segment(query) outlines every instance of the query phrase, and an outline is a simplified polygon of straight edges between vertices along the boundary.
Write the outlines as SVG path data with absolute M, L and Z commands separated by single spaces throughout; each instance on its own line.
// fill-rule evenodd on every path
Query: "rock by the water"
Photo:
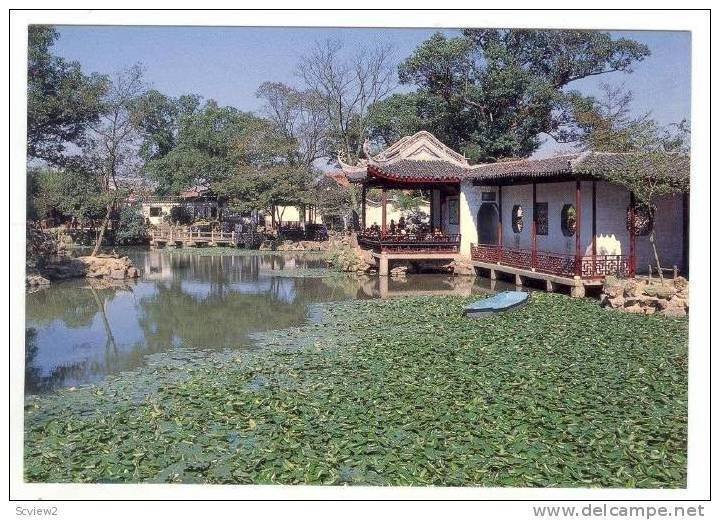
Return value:
M 50 280 L 38 273 L 32 273 L 26 275 L 26 286 L 31 287 L 45 286 L 50 284 Z
M 116 280 L 133 279 L 139 277 L 139 271 L 128 257 L 121 257 L 116 254 L 102 254 L 95 256 L 88 256 L 65 259 L 45 265 L 42 270 L 43 276 L 51 280 L 61 280 L 73 278 L 108 279 Z
M 676 317 L 686 316 L 689 311 L 688 296 L 688 281 L 681 277 L 661 284 L 659 280 L 636 279 L 622 280 L 609 276 L 604 283 L 600 301 L 604 307 L 621 310 L 625 312 L 650 315 L 657 313 L 665 316 Z
M 457 276 L 475 276 L 476 274 L 475 268 L 471 263 L 460 260 L 454 260 L 451 264 L 453 274 Z

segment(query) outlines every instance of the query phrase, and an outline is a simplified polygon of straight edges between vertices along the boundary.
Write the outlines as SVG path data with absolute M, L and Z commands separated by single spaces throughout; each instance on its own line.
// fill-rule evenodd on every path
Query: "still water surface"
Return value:
M 142 366 L 147 355 L 175 348 L 214 349 L 235 348 L 252 348 L 252 333 L 296 326 L 312 318 L 313 303 L 419 294 L 455 294 L 463 296 L 488 291 L 488 280 L 436 275 L 411 275 L 404 281 L 371 277 L 360 279 L 322 272 L 325 262 L 316 257 L 299 254 L 267 254 L 227 256 L 202 256 L 164 253 L 157 251 L 136 251 L 129 254 L 143 274 L 140 280 L 112 287 L 94 287 L 83 281 L 60 282 L 26 296 L 26 393 L 42 393 L 61 388 L 99 381 L 107 375 Z

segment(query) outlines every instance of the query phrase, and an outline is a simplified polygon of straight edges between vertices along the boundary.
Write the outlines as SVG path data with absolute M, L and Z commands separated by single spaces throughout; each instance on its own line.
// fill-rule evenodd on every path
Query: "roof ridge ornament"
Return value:
M 360 171 L 365 171 L 368 163 L 367 159 L 359 159 L 357 165 L 352 165 L 344 161 L 344 151 L 336 151 L 336 159 L 340 166 L 342 171 L 348 173 L 356 173 Z
M 467 158 L 463 155 L 453 150 L 438 139 L 431 133 L 425 130 L 422 130 L 412 135 L 403 137 L 373 157 L 368 156 L 372 162 L 389 164 L 401 160 L 442 161 L 452 163 L 464 168 L 468 168 L 469 164 Z

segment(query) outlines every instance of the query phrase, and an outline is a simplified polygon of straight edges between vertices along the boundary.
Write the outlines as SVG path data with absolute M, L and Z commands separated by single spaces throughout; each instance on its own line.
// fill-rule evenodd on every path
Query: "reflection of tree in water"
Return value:
M 183 346 L 200 347 L 231 347 L 243 342 L 248 331 L 266 330 L 291 326 L 301 322 L 305 315 L 305 305 L 298 303 L 286 303 L 268 294 L 245 294 L 228 291 L 219 284 L 207 297 L 202 298 L 168 287 L 160 286 L 156 295 L 141 300 L 140 304 L 143 311 L 139 320 L 150 351 L 162 350 L 179 341 Z M 276 292 L 280 286 L 276 284 L 271 293 Z
M 47 325 L 56 320 L 60 320 L 69 328 L 80 328 L 90 326 L 98 310 L 95 297 L 86 285 L 63 283 L 63 286 L 53 287 L 46 290 L 26 295 L 26 319 L 40 325 Z M 115 295 L 116 289 L 99 289 L 99 296 L 103 299 L 110 299 Z
M 27 319 L 31 320 L 40 326 L 48 324 L 56 320 L 61 320 L 67 328 L 77 328 L 90 327 L 96 315 L 100 316 L 105 332 L 106 340 L 103 360 L 86 359 L 69 364 L 54 366 L 44 376 L 42 367 L 32 366 L 38 353 L 37 336 L 37 329 L 33 327 L 26 328 L 25 383 L 26 392 L 35 393 L 42 392 L 65 386 L 67 381 L 86 382 L 91 376 L 105 374 L 119 367 L 127 368 L 127 363 L 122 358 L 128 354 L 119 352 L 107 313 L 107 304 L 113 300 L 119 291 L 132 291 L 131 287 L 123 284 L 94 287 L 95 282 L 91 282 L 86 285 L 62 286 L 44 291 L 41 298 L 36 298 L 28 303 Z
M 320 260 L 268 255 L 204 258 L 193 256 L 173 255 L 169 261 L 159 266 L 160 276 L 143 281 L 134 304 L 112 305 L 113 300 L 129 287 L 91 286 L 85 282 L 65 282 L 27 296 L 26 392 L 37 393 L 98 380 L 106 374 L 143 366 L 146 355 L 165 351 L 175 346 L 222 348 L 248 344 L 247 333 L 298 326 L 307 318 L 308 304 L 359 297 L 359 283 L 353 278 L 332 276 L 324 278 L 272 276 L 271 270 L 285 270 L 285 275 L 293 268 L 315 268 L 323 264 Z M 68 328 L 94 330 L 87 356 L 78 360 L 76 345 L 67 337 L 55 339 L 39 332 L 56 327 L 53 321 L 60 321 Z M 129 338 L 137 333 L 144 338 L 135 344 Z M 45 354 L 46 348 L 54 352 L 47 361 Z M 133 313 L 120 319 L 116 313 Z M 101 326 L 105 334 L 94 332 Z

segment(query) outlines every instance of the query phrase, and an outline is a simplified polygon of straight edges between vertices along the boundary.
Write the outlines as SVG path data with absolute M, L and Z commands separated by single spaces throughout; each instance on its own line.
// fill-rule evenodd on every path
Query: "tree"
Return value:
M 139 205 L 125 205 L 120 209 L 118 220 L 118 227 L 115 233 L 115 242 L 121 244 L 134 244 L 141 243 L 147 239 L 147 226 Z
M 117 203 L 127 195 L 118 183 L 118 177 L 131 178 L 139 174 L 141 166 L 139 160 L 140 136 L 138 130 L 138 119 L 137 112 L 140 99 L 145 95 L 146 87 L 142 80 L 143 70 L 138 64 L 116 75 L 102 101 L 102 113 L 98 122 L 90 125 L 88 141 L 83 151 L 83 160 L 85 167 L 94 172 L 100 180 L 102 189 L 107 198 L 106 209 L 91 256 L 95 256 L 99 252 L 106 228 Z
M 235 174 L 213 187 L 217 194 L 226 198 L 231 208 L 236 211 L 245 212 L 270 208 L 274 213 L 280 206 L 301 206 L 311 201 L 309 191 L 313 176 L 305 170 L 284 165 L 258 167 L 243 165 Z M 282 213 L 276 213 L 277 218 L 282 221 Z
M 194 185 L 213 186 L 224 181 L 238 172 L 241 164 L 274 164 L 277 160 L 285 161 L 295 151 L 295 145 L 277 134 L 269 123 L 249 113 L 239 111 L 231 107 L 221 107 L 211 99 L 200 108 L 180 118 L 175 145 L 162 156 L 148 161 L 144 166 L 148 176 L 158 184 L 157 191 L 162 194 L 176 194 Z
M 595 31 L 491 29 L 466 29 L 462 36 L 453 38 L 437 33 L 423 43 L 399 67 L 400 84 L 417 86 L 417 92 L 399 94 L 381 102 L 370 111 L 375 115 L 388 111 L 387 105 L 401 106 L 406 113 L 414 106 L 420 124 L 413 130 L 427 129 L 450 146 L 461 151 L 473 161 L 491 161 L 503 158 L 528 156 L 540 146 L 540 135 L 545 132 L 560 141 L 572 141 L 578 136 L 569 114 L 583 97 L 576 91 L 568 90 L 568 85 L 582 78 L 619 71 L 630 72 L 632 64 L 645 58 L 649 53 L 647 46 L 625 38 L 613 39 L 609 34 Z M 374 135 L 388 134 L 387 119 L 372 122 Z M 401 122 L 413 122 L 406 115 Z
M 689 128 L 686 120 L 667 128 L 661 128 L 648 112 L 633 117 L 631 107 L 634 97 L 633 93 L 622 86 L 614 86 L 604 83 L 600 85 L 603 95 L 599 99 L 589 98 L 581 105 L 575 107 L 574 119 L 581 130 L 580 136 L 576 144 L 582 150 L 623 153 L 662 149 L 669 152 L 682 153 L 689 153 Z
M 315 91 L 300 91 L 281 83 L 266 82 L 261 85 L 256 94 L 260 98 L 265 100 L 264 114 L 272 122 L 279 133 L 288 140 L 294 141 L 298 144 L 297 157 L 291 157 L 291 162 L 304 167 L 309 171 L 313 169 L 314 162 L 325 156 L 327 152 L 328 119 L 323 100 Z
M 58 37 L 57 31 L 51 26 L 30 25 L 28 29 L 27 144 L 27 154 L 29 159 L 39 159 L 54 165 L 66 164 L 68 145 L 82 146 L 88 124 L 97 122 L 102 109 L 101 98 L 107 87 L 106 77 L 96 74 L 84 75 L 78 62 L 69 62 L 51 53 L 51 48 Z
M 345 223 L 348 217 L 353 210 L 352 199 L 350 194 L 349 187 L 340 186 L 337 182 L 328 176 L 324 175 L 312 184 L 309 202 L 315 206 L 324 217 L 334 217 L 341 218 Z
M 198 112 L 201 102 L 200 96 L 194 95 L 183 95 L 177 98 L 172 98 L 165 95 L 156 90 L 150 90 L 139 100 L 137 108 L 138 127 L 142 137 L 142 144 L 139 152 L 141 157 L 146 161 L 151 161 L 163 158 L 177 146 L 179 134 L 183 118 L 191 116 Z
M 421 108 L 426 97 L 421 94 L 413 93 L 409 94 L 394 94 L 382 101 L 375 104 L 369 118 L 370 139 L 379 143 L 385 148 L 405 136 L 415 133 L 427 123 L 428 113 Z
M 686 120 L 663 128 L 646 113 L 632 118 L 630 107 L 633 97 L 632 92 L 620 88 L 603 85 L 605 97 L 599 100 L 594 100 L 590 108 L 579 111 L 576 117 L 583 130 L 583 137 L 579 145 L 581 149 L 598 152 L 621 153 L 622 166 L 607 168 L 601 164 L 595 167 L 591 163 L 586 168 L 601 174 L 609 181 L 627 187 L 635 196 L 637 205 L 654 223 L 658 198 L 675 193 L 689 192 L 689 175 L 690 129 Z M 654 225 L 651 225 L 649 237 L 660 279 L 664 281 L 656 245 Z
M 323 43 L 317 43 L 313 51 L 302 59 L 297 72 L 307 90 L 313 93 L 322 102 L 328 125 L 326 145 L 326 156 L 334 158 L 339 153 L 343 155 L 346 161 L 353 162 L 362 155 L 363 142 L 370 133 L 369 126 L 371 107 L 390 93 L 394 87 L 394 74 L 390 67 L 392 48 L 386 45 L 381 45 L 371 49 L 361 49 L 350 59 L 344 59 L 341 42 L 327 40 Z
M 54 168 L 41 168 L 29 170 L 28 197 L 28 217 L 38 219 L 61 216 L 66 217 L 73 217 L 80 221 L 101 218 L 106 206 L 107 200 L 98 177 L 90 172 L 82 170 L 73 170 Z

